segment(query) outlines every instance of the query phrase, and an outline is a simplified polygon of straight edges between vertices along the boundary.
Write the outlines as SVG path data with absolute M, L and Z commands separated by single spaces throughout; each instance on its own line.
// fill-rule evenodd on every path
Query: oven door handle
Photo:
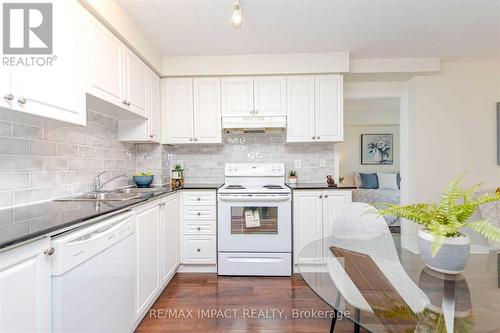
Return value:
M 254 202 L 258 201 L 263 202 L 270 202 L 289 201 L 291 197 L 289 196 L 291 195 L 273 196 L 254 196 L 256 195 L 249 196 L 221 195 L 223 194 L 219 195 L 219 200 L 221 201 L 236 202 Z

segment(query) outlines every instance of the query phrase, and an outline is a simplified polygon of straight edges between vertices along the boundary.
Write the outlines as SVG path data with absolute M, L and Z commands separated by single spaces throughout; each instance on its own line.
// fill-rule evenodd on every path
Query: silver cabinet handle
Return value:
M 165 204 L 167 203 L 163 202 L 158 205 L 161 207 L 163 207 L 167 205 Z
M 196 230 L 201 231 L 201 228 L 199 227 L 196 228 L 198 229 Z
M 322 199 L 323 197 L 323 195 L 319 195 L 319 198 Z
M 154 134 L 149 135 L 150 138 L 157 138 L 158 136 Z
M 320 136 L 318 136 L 317 138 L 319 141 L 320 137 Z
M 317 138 L 314 136 L 311 138 L 314 140 Z
M 12 101 L 14 98 L 15 97 L 11 94 L 6 94 L 5 96 L 4 94 L 4 99 L 8 101 Z
M 197 252 L 201 252 L 201 249 L 199 248 L 197 248 Z
M 125 99 L 124 101 L 123 99 L 122 104 L 127 105 L 127 101 Z
M 51 256 L 55 253 L 55 249 L 52 247 L 47 248 L 45 251 L 44 249 L 44 254 L 49 255 L 47 256 Z
M 325 193 L 324 198 L 328 198 L 328 195 L 326 194 Z
M 198 196 L 197 201 L 201 201 L 201 198 L 199 197 Z
M 131 104 L 131 102 L 129 100 L 127 103 L 127 106 L 130 106 Z
M 193 141 L 193 138 L 191 137 L 190 136 L 189 141 Z
M 197 212 L 197 216 L 201 216 L 201 212 Z
M 16 101 L 20 104 L 26 104 L 27 100 L 25 97 L 21 97 Z
M 198 141 L 198 138 L 194 138 L 194 141 Z

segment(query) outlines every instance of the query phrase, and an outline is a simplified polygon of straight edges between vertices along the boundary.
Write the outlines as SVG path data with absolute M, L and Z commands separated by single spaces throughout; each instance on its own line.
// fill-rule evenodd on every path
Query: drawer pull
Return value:
M 196 228 L 198 229 L 196 230 L 201 231 L 201 228 L 199 227 Z
M 197 212 L 197 216 L 201 216 L 201 213 L 199 212 Z
M 198 196 L 197 201 L 201 201 L 201 198 L 199 197 Z
M 201 249 L 199 248 L 197 248 L 197 252 L 201 252 Z

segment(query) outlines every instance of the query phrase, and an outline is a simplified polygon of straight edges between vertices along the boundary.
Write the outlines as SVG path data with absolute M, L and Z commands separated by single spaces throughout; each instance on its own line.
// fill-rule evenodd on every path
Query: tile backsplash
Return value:
M 92 189 L 95 175 L 100 171 L 107 170 L 108 174 L 101 177 L 104 180 L 122 173 L 128 174 L 128 178 L 121 178 L 111 184 L 118 186 L 127 185 L 136 169 L 136 144 L 118 142 L 118 121 L 109 117 L 87 111 L 87 127 L 74 126 L 62 127 L 36 126 L 7 121 L 0 121 L 0 208 L 20 205 L 84 192 Z
M 262 134 L 224 134 L 223 139 L 224 145 L 191 145 L 163 146 L 163 159 L 164 169 L 168 169 L 174 163 L 182 161 L 184 165 L 186 182 L 224 182 L 224 163 L 285 163 L 286 170 L 296 169 L 301 182 L 326 182 L 326 175 L 334 175 L 335 168 L 334 143 L 300 143 L 286 144 L 286 134 Z M 295 161 L 299 161 L 301 168 L 295 168 Z

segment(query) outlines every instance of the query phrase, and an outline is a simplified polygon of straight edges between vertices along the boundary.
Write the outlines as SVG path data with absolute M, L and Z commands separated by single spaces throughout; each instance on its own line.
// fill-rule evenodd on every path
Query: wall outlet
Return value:
M 320 166 L 321 168 L 325 168 L 326 166 L 326 159 L 322 158 L 320 158 Z
M 294 168 L 297 169 L 301 169 L 302 165 L 301 160 L 295 160 L 294 163 Z

